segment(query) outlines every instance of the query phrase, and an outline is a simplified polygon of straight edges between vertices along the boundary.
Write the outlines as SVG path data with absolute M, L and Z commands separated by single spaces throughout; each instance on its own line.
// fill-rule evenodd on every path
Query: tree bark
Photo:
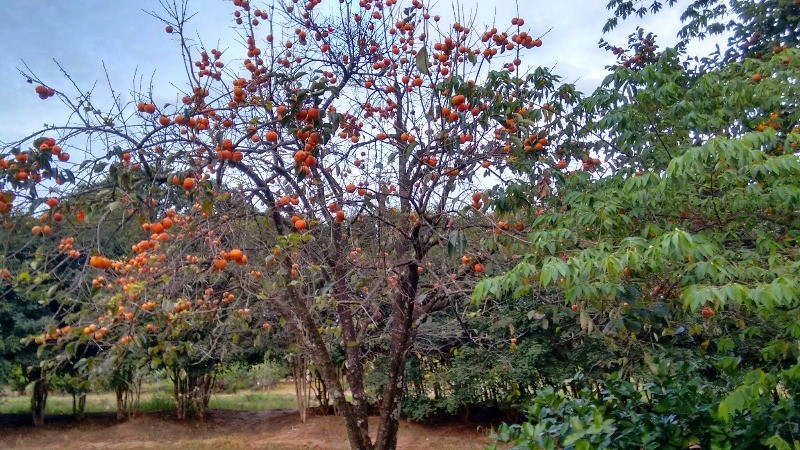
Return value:
M 339 303 L 338 308 L 338 314 L 341 326 L 346 360 L 346 369 L 345 374 L 353 398 L 352 409 L 363 442 L 371 442 L 368 429 L 368 407 L 366 394 L 363 381 L 363 367 L 361 355 L 361 348 L 353 318 L 353 314 L 350 305 Z
M 125 403 L 125 399 L 126 395 L 127 387 L 120 384 L 120 385 L 115 386 L 116 401 L 117 409 L 117 414 L 116 416 L 117 420 L 124 420 L 127 415 L 127 411 Z
M 187 384 L 185 379 L 180 375 L 181 369 L 178 367 L 173 367 L 172 371 L 173 389 L 174 396 L 176 407 L 176 415 L 179 420 L 185 419 L 187 415 L 188 404 L 187 393 Z
M 41 369 L 37 368 L 33 370 L 33 376 L 35 380 L 33 387 L 31 399 L 31 408 L 33 424 L 36 426 L 41 426 L 44 422 L 45 411 L 48 394 L 48 382 L 46 374 Z
M 280 309 L 279 313 L 290 320 L 291 328 L 298 342 L 305 347 L 318 370 L 322 380 L 331 394 L 335 407 L 343 419 L 351 448 L 362 450 L 372 450 L 373 446 L 370 440 L 363 437 L 355 415 L 345 396 L 341 380 L 328 350 L 318 330 L 317 325 L 307 305 L 301 297 L 294 286 L 286 285 L 286 305 L 275 305 Z M 289 270 L 291 262 L 287 259 L 283 262 Z
M 314 319 L 308 306 L 295 287 L 287 281 L 285 285 L 284 303 L 276 302 L 276 309 L 288 322 L 297 342 L 306 347 L 309 355 L 317 367 L 322 380 L 332 395 L 335 408 L 339 411 L 345 424 L 351 448 L 369 450 L 373 448 L 370 440 L 363 437 L 359 426 L 351 408 L 345 397 L 343 387 L 329 352 L 318 330 L 317 324 Z M 250 171 L 244 170 L 258 186 L 263 189 L 263 194 L 270 209 L 273 223 L 278 234 L 285 235 L 284 220 L 276 206 L 275 198 L 268 185 Z M 286 274 L 291 273 L 292 260 L 285 254 L 281 263 Z M 244 165 L 239 164 L 236 166 L 245 169 Z
M 368 409 L 367 398 L 363 380 L 363 368 L 361 347 L 352 307 L 347 301 L 357 298 L 347 284 L 348 271 L 344 263 L 344 250 L 340 239 L 334 239 L 332 245 L 333 250 L 328 257 L 328 263 L 332 269 L 332 273 L 334 278 L 333 289 L 334 298 L 338 301 L 337 313 L 342 330 L 342 343 L 345 354 L 345 374 L 353 399 L 351 406 L 360 434 L 360 441 L 372 444 L 369 435 Z M 341 224 L 333 222 L 332 231 L 335 235 L 341 235 L 343 231 Z
M 389 371 L 383 393 L 380 411 L 380 417 L 375 445 L 375 449 L 386 450 L 396 448 L 400 414 L 400 409 L 403 391 L 403 378 L 407 354 L 411 341 L 414 303 L 419 279 L 417 265 L 412 263 L 407 266 L 405 273 L 398 282 L 398 291 L 394 298 L 391 320 L 391 338 Z
M 84 416 L 86 400 L 86 392 L 80 391 L 82 392 L 75 392 L 72 394 L 73 398 L 73 414 L 76 420 L 79 421 L 83 420 Z

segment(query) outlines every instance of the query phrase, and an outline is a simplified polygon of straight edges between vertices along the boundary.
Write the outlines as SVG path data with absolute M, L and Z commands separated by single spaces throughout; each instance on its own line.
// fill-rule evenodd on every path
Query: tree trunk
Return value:
M 79 421 L 83 420 L 85 411 L 86 397 L 86 393 L 82 391 L 80 392 L 75 392 L 72 394 L 73 400 L 73 414 L 76 420 Z
M 353 399 L 352 404 L 352 408 L 361 437 L 362 441 L 366 442 L 370 442 L 368 427 L 368 407 L 366 394 L 363 381 L 363 368 L 360 342 L 358 340 L 352 312 L 350 305 L 340 303 L 338 306 L 338 313 L 342 329 L 343 343 L 346 359 L 346 367 L 345 376 L 349 385 Z
M 116 401 L 117 407 L 117 420 L 123 420 L 127 417 L 126 398 L 126 394 L 127 388 L 121 384 L 115 386 Z
M 210 400 L 211 392 L 211 388 L 213 384 L 214 374 L 213 370 L 197 376 L 187 376 L 187 390 L 186 394 L 188 398 L 187 406 L 190 406 L 192 410 L 199 420 L 205 421 L 207 416 L 207 407 Z
M 304 355 L 298 353 L 296 354 L 292 365 L 292 369 L 297 401 L 301 422 L 305 422 L 307 418 L 307 410 L 310 398 L 310 384 L 307 376 L 308 368 L 308 362 Z
M 362 436 L 354 414 L 344 394 L 344 390 L 331 356 L 318 330 L 317 325 L 307 305 L 293 285 L 285 285 L 287 304 L 281 305 L 277 301 L 275 306 L 280 309 L 280 314 L 287 318 L 296 340 L 304 346 L 319 372 L 323 381 L 330 392 L 335 407 L 343 419 L 351 448 L 369 450 L 373 448 L 370 440 L 364 440 Z M 291 260 L 284 258 L 284 264 L 288 272 L 291 267 Z
M 363 370 L 361 346 L 358 335 L 352 307 L 348 301 L 356 297 L 347 284 L 348 270 L 343 263 L 343 257 L 344 253 L 341 241 L 337 239 L 333 243 L 333 251 L 329 254 L 328 262 L 332 269 L 335 282 L 333 286 L 334 297 L 338 301 L 337 312 L 342 331 L 342 345 L 345 352 L 346 369 L 345 376 L 353 398 L 351 406 L 360 434 L 361 442 L 371 442 L 369 435 L 368 410 L 367 398 L 363 380 Z M 342 226 L 334 222 L 333 230 L 334 234 L 342 234 Z
M 181 420 L 186 419 L 188 407 L 187 388 L 187 380 L 181 374 L 181 369 L 178 367 L 174 367 L 172 371 L 173 389 L 174 396 L 176 407 L 176 414 L 178 419 Z
M 336 369 L 325 343 L 319 333 L 317 325 L 307 304 L 295 287 L 287 282 L 285 286 L 284 303 L 276 302 L 275 306 L 279 312 L 287 321 L 297 341 L 306 348 L 311 359 L 318 368 L 321 377 L 326 386 L 330 390 L 335 406 L 341 414 L 348 434 L 348 438 L 351 448 L 372 450 L 371 441 L 362 439 L 357 422 L 344 395 L 342 384 L 336 373 Z M 285 234 L 282 218 L 278 208 L 274 208 L 275 199 L 270 190 L 264 183 L 259 183 L 259 187 L 264 188 L 268 203 L 272 210 L 272 217 L 277 232 L 281 235 Z M 293 261 L 285 254 L 280 263 L 288 275 L 291 271 Z
M 375 448 L 381 450 L 395 449 L 397 445 L 397 435 L 399 424 L 403 385 L 403 379 L 406 357 L 411 341 L 414 301 L 419 279 L 417 269 L 417 265 L 412 263 L 406 267 L 406 272 L 398 282 L 398 291 L 394 298 L 391 322 L 390 364 L 380 409 L 380 417 Z
M 35 379 L 32 391 L 31 402 L 31 409 L 33 424 L 36 426 L 41 426 L 44 422 L 45 411 L 48 394 L 48 381 L 45 373 L 41 369 L 37 368 L 32 371 Z

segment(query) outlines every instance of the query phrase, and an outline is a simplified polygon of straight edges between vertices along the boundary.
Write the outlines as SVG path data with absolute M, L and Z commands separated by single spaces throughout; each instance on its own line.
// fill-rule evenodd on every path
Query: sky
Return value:
M 66 87 L 69 82 L 61 73 L 54 59 L 66 70 L 79 87 L 86 90 L 98 81 L 101 92 L 108 92 L 103 66 L 107 68 L 111 85 L 129 101 L 135 73 L 142 75 L 147 84 L 152 76 L 155 96 L 173 102 L 176 91 L 171 82 L 183 87 L 185 76 L 177 44 L 173 38 L 164 32 L 164 24 L 144 11 L 163 12 L 158 0 L 119 1 L 97 0 L 2 0 L 3 13 L 0 17 L 0 81 L 0 143 L 16 140 L 47 123 L 62 123 L 66 119 L 64 106 L 55 100 L 42 101 L 18 71 L 25 64 L 36 74 L 57 89 Z M 580 90 L 590 92 L 607 74 L 604 67 L 613 62 L 613 56 L 597 47 L 601 37 L 617 45 L 624 45 L 637 24 L 658 34 L 661 48 L 676 42 L 675 34 L 680 25 L 679 17 L 684 0 L 676 8 L 664 10 L 657 15 L 622 23 L 613 33 L 602 35 L 602 27 L 610 14 L 605 8 L 606 0 L 518 0 L 520 14 L 534 35 L 549 32 L 543 39 L 544 45 L 530 53 L 526 64 L 551 67 L 568 82 L 575 82 Z M 236 49 L 237 34 L 232 28 L 233 3 L 226 0 L 189 0 L 189 10 L 197 13 L 189 24 L 209 47 Z M 465 9 L 476 13 L 479 22 L 507 25 L 518 12 L 512 2 L 500 0 L 461 0 Z M 433 9 L 446 19 L 452 9 L 450 0 L 439 0 Z M 694 47 L 698 52 L 707 53 L 714 47 L 709 41 Z

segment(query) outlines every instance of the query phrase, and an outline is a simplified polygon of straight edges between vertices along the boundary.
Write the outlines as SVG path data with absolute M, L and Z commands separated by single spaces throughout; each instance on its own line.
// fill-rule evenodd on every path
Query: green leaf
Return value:
M 422 74 L 427 75 L 429 74 L 429 70 L 430 64 L 428 59 L 428 55 L 427 51 L 425 47 L 421 48 L 416 55 L 416 67 Z
M 455 230 L 450 233 L 447 246 L 448 254 L 449 258 L 459 258 L 466 253 L 467 243 L 467 238 L 465 234 L 459 231 Z

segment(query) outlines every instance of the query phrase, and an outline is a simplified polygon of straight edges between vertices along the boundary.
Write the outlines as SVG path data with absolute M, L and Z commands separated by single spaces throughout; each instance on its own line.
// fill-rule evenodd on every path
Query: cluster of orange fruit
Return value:
M 472 207 L 475 209 L 480 209 L 483 205 L 481 201 L 483 196 L 481 192 L 474 192 L 472 195 Z
M 54 138 L 40 138 L 34 141 L 34 150 L 26 152 L 16 152 L 11 159 L 0 159 L 0 171 L 6 172 L 6 177 L 13 182 L 22 183 L 29 181 L 37 182 L 41 181 L 42 176 L 49 177 L 49 172 L 42 172 L 41 158 L 49 159 L 55 156 L 62 162 L 68 161 L 70 157 L 68 153 L 62 152 L 62 148 L 56 142 Z M 55 180 L 57 184 L 63 184 L 64 180 L 59 177 Z M 7 205 L 10 204 L 8 200 L 4 198 L 0 200 Z M 4 208 L 0 208 L 0 212 L 4 212 Z
M 156 105 L 152 103 L 139 102 L 137 105 L 137 111 L 149 114 L 154 114 L 156 111 Z
M 299 204 L 299 199 L 298 197 L 294 197 L 287 195 L 283 195 L 285 196 L 280 197 L 277 202 L 276 202 L 278 206 L 285 206 L 290 204 L 295 206 Z
M 296 215 L 291 218 L 293 225 L 296 230 L 300 232 L 304 231 L 307 227 L 308 225 L 308 221 Z
M 111 268 L 112 264 L 111 260 L 109 258 L 99 255 L 95 255 L 90 258 L 90 266 L 100 269 L 107 269 Z
M 228 261 L 232 261 L 239 265 L 245 265 L 248 261 L 247 255 L 245 255 L 241 249 L 235 248 L 227 252 L 220 253 L 218 257 L 214 260 L 213 265 L 214 271 L 221 271 L 227 267 Z
M 333 202 L 328 205 L 329 212 L 334 213 L 334 220 L 338 223 L 342 223 L 345 219 L 345 213 L 337 203 Z
M 36 86 L 35 91 L 38 95 L 40 99 L 47 99 L 55 95 L 55 91 L 51 88 L 47 87 L 43 85 L 40 85 Z
M 217 147 L 217 157 L 221 160 L 231 160 L 235 162 L 239 162 L 243 160 L 244 156 L 243 152 L 234 149 L 233 141 L 229 139 L 222 139 L 221 146 Z

